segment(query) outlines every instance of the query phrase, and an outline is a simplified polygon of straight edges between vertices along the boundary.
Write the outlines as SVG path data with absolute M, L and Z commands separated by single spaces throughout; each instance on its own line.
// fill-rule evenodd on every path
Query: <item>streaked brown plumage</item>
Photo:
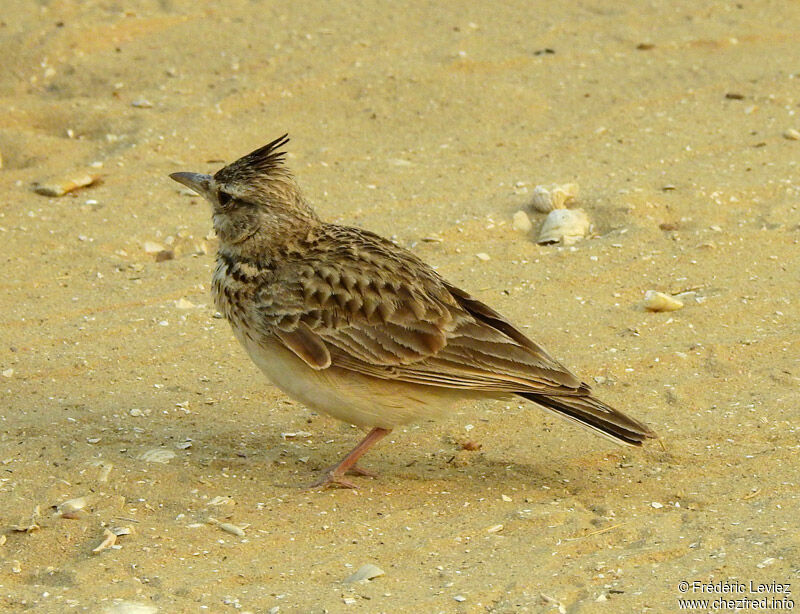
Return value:
M 371 445 L 397 426 L 442 412 L 458 400 L 520 396 L 623 444 L 638 445 L 655 434 L 647 427 L 593 397 L 588 386 L 494 310 L 451 284 L 411 253 L 368 231 L 322 222 L 304 199 L 285 165 L 281 147 L 289 141 L 285 135 L 211 175 L 175 173 L 170 176 L 206 197 L 212 204 L 214 226 L 220 240 L 213 286 L 214 301 L 253 360 L 278 387 L 308 406 L 373 431 L 342 462 L 327 471 L 317 484 L 354 485 L 343 477 L 347 470 L 362 471 L 354 464 Z

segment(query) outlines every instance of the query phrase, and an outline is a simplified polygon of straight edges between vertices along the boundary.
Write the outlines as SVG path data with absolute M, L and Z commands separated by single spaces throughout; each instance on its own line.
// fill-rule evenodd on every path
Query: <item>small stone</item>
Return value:
M 662 503 L 653 501 L 650 506 L 656 509 L 659 509 L 664 507 Z
M 783 134 L 784 138 L 795 141 L 800 140 L 800 130 L 792 128 L 788 128 Z
M 494 534 L 492 533 L 497 533 L 502 531 L 504 527 L 503 524 L 498 524 L 492 526 L 487 529 L 487 533 Z
M 487 254 L 482 252 L 481 253 L 477 253 L 476 256 L 479 260 L 484 261 L 488 261 L 492 258 Z
M 512 502 L 513 500 L 512 498 L 504 494 L 502 494 L 501 497 L 502 500 L 506 502 Z
M 153 104 L 148 100 L 144 98 L 138 98 L 131 102 L 131 106 L 138 108 L 152 108 Z
M 137 408 L 133 408 L 129 410 L 129 414 L 133 417 L 140 417 L 144 416 L 144 412 L 140 409 Z
M 512 227 L 516 230 L 524 234 L 529 233 L 532 229 L 532 223 L 526 212 L 518 209 L 513 215 L 512 222 Z
M 145 241 L 143 246 L 146 253 L 151 254 L 155 254 L 165 249 L 163 245 L 152 241 Z
M 175 259 L 175 252 L 171 249 L 165 249 L 158 251 L 155 255 L 155 262 L 163 262 Z
M 13 368 L 9 368 L 2 371 L 2 373 L 3 377 L 10 378 L 14 375 L 14 370 Z
M 453 597 L 454 600 L 458 602 L 464 602 L 466 601 L 466 597 L 462 595 L 457 595 Z
M 196 305 L 185 298 L 181 298 L 175 301 L 175 305 L 177 309 L 186 310 L 192 309 L 196 307 Z
M 355 604 L 357 600 L 354 598 L 350 597 L 346 597 L 344 598 L 343 599 L 343 603 L 346 605 L 351 605 Z

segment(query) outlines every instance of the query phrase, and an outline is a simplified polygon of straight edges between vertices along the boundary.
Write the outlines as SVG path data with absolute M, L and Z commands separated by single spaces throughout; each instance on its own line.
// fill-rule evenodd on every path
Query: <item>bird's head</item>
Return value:
M 172 179 L 188 187 L 207 199 L 212 204 L 214 228 L 222 243 L 233 245 L 240 244 L 260 234 L 279 236 L 302 229 L 305 225 L 318 221 L 316 214 L 302 197 L 292 175 L 284 165 L 285 152 L 278 150 L 289 141 L 287 134 L 224 167 L 212 175 L 188 172 L 180 172 L 169 174 Z

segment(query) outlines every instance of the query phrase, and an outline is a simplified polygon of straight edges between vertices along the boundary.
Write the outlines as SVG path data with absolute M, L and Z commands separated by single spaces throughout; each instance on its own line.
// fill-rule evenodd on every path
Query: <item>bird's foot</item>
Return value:
M 357 489 L 357 485 L 343 476 L 348 473 L 369 477 L 377 477 L 377 473 L 362 468 L 355 464 L 342 472 L 340 465 L 335 465 L 323 471 L 318 479 L 310 485 L 310 489 L 323 488 L 334 486 L 345 488 Z

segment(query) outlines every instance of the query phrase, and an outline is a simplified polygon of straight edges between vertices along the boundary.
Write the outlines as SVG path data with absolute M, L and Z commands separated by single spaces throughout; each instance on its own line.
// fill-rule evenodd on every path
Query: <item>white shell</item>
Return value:
M 582 209 L 569 210 L 565 209 L 557 209 L 550 212 L 541 227 L 538 240 L 538 244 L 548 244 L 561 242 L 567 246 L 580 240 L 589 232 L 591 224 L 587 215 Z
M 176 453 L 170 450 L 162 448 L 154 448 L 146 451 L 139 455 L 138 459 L 152 463 L 160 463 L 165 464 L 175 457 Z
M 78 518 L 78 513 L 88 504 L 87 497 L 83 496 L 64 501 L 56 506 L 56 510 L 59 515 L 65 518 Z
M 542 213 L 548 213 L 556 209 L 562 209 L 566 207 L 568 203 L 577 200 L 579 189 L 578 185 L 574 183 L 562 184 L 538 185 L 534 188 L 532 197 L 529 205 L 535 210 Z
M 354 573 L 342 581 L 345 583 L 352 583 L 370 580 L 385 574 L 383 570 L 373 564 L 368 563 L 362 566 Z
M 652 290 L 648 290 L 645 294 L 644 303 L 644 308 L 649 311 L 658 312 L 662 312 L 675 311 L 680 309 L 684 306 L 683 302 L 673 297 L 663 293 Z

